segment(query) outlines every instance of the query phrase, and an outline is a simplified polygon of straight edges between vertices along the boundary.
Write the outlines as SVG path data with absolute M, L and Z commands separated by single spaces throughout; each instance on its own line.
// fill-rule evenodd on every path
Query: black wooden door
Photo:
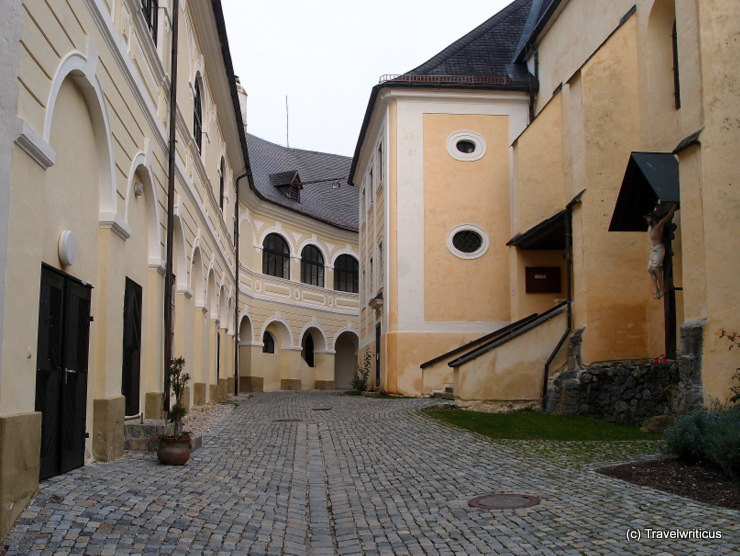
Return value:
M 376 324 L 376 352 L 375 356 L 376 362 L 376 379 L 375 384 L 376 390 L 380 390 L 381 386 L 381 326 Z
M 37 356 L 36 410 L 42 413 L 42 432 L 40 462 L 40 478 L 45 479 L 84 465 L 85 431 L 90 309 L 90 287 L 45 265 L 42 269 L 40 296 Z
M 135 415 L 140 412 L 140 369 L 141 347 L 142 287 L 133 281 L 126 277 L 126 284 L 124 302 L 124 318 L 122 366 L 122 394 L 125 398 L 125 415 Z

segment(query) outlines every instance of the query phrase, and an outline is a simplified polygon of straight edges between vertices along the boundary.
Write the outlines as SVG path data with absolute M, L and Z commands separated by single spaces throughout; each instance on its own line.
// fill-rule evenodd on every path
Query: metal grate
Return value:
M 471 499 L 468 503 L 469 506 L 483 509 L 511 509 L 524 508 L 536 505 L 540 503 L 540 499 L 534 496 L 518 494 L 487 494 Z
M 483 241 L 481 235 L 472 230 L 463 230 L 456 233 L 453 237 L 452 242 L 455 248 L 461 252 L 466 253 L 473 253 L 477 251 L 481 248 Z
M 302 422 L 302 420 L 300 419 L 291 418 L 288 418 L 284 419 L 278 419 L 272 421 L 274 422 Z

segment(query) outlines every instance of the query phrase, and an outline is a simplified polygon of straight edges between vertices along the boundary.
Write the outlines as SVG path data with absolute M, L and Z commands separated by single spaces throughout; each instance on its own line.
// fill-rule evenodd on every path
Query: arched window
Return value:
M 195 141 L 199 151 L 202 150 L 202 104 L 200 80 L 200 76 L 196 76 L 194 84 L 194 117 L 193 132 Z
M 309 332 L 305 337 L 303 342 L 302 349 L 302 356 L 305 361 L 309 367 L 315 367 L 314 350 L 314 341 L 312 336 Z
M 262 349 L 263 353 L 268 353 L 275 354 L 275 342 L 274 338 L 271 333 L 266 331 L 263 336 L 263 347 Z
M 334 289 L 338 291 L 343 291 L 353 293 L 358 293 L 358 271 L 359 265 L 357 259 L 349 255 L 340 255 L 336 260 L 334 267 Z
M 224 201 L 225 179 L 225 160 L 223 156 L 221 157 L 220 168 L 219 191 L 219 205 L 222 212 L 224 208 Z
M 321 287 L 324 287 L 324 258 L 317 246 L 309 245 L 302 250 L 301 267 L 301 282 Z
M 278 234 L 272 233 L 267 236 L 263 243 L 263 273 L 281 278 L 290 279 L 290 251 L 287 242 Z

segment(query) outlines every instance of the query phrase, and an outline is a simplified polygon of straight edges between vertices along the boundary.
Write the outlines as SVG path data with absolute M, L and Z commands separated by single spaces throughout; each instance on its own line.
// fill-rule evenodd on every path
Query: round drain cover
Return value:
M 287 418 L 285 419 L 277 419 L 272 422 L 302 422 L 302 420 L 301 419 Z
M 540 503 L 540 499 L 534 496 L 518 494 L 489 494 L 476 497 L 472 499 L 468 502 L 469 506 L 484 509 L 513 509 L 530 507 Z

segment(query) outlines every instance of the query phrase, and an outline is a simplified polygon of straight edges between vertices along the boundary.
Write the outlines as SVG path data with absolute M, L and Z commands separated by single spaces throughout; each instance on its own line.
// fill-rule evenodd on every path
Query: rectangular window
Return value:
M 371 165 L 369 173 L 368 186 L 368 193 L 369 195 L 368 204 L 370 208 L 373 205 L 374 189 L 374 173 L 372 165 Z
M 142 10 L 143 16 L 148 28 L 149 28 L 152 39 L 155 45 L 157 44 L 158 13 L 158 0 L 141 0 Z
M 374 268 L 373 259 L 372 256 L 369 260 L 369 265 L 368 288 L 368 295 L 374 295 Z
M 676 21 L 674 20 L 672 31 L 672 44 L 673 64 L 674 86 L 674 102 L 676 110 L 681 108 L 680 85 L 678 59 L 678 53 L 677 30 Z
M 383 144 L 379 143 L 377 151 L 378 178 L 378 190 L 383 184 L 384 175 L 383 158 Z
M 384 282 L 383 269 L 383 244 L 381 241 L 378 245 L 378 282 L 379 286 L 382 286 Z

